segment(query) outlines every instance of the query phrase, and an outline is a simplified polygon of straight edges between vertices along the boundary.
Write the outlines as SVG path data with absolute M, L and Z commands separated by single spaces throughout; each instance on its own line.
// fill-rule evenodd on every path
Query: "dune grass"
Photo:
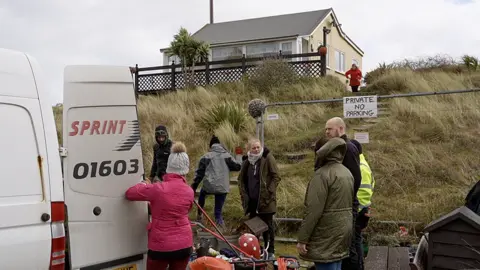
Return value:
M 373 170 L 376 183 L 376 188 L 373 199 L 374 220 L 413 221 L 425 224 L 462 205 L 467 191 L 480 175 L 480 149 L 477 144 L 480 133 L 480 93 L 387 99 L 390 114 L 370 129 L 370 143 L 364 146 L 364 153 Z M 156 96 L 139 96 L 138 106 L 145 171 L 149 173 L 152 159 L 154 139 L 153 130 L 159 124 L 167 125 L 172 140 L 182 141 L 186 144 L 191 161 L 191 170 L 187 178 L 191 182 L 200 156 L 207 151 L 210 137 L 214 132 L 231 152 L 237 146 L 244 146 L 248 137 L 255 135 L 255 122 L 247 113 L 247 103 L 254 98 L 260 98 L 267 102 L 282 101 L 293 101 L 334 98 L 346 95 L 344 84 L 335 77 L 327 76 L 326 78 L 302 80 L 292 85 L 261 91 L 245 82 L 219 84 L 215 86 L 202 87 Z M 268 113 L 279 113 L 280 119 L 265 122 L 265 142 L 278 161 L 282 180 L 278 189 L 278 217 L 302 217 L 303 202 L 306 187 L 313 174 L 313 153 L 309 147 L 314 140 L 322 134 L 325 121 L 330 117 L 343 115 L 342 103 L 313 105 L 289 106 L 268 109 Z M 480 85 L 480 76 L 476 73 L 458 73 L 438 71 L 426 71 L 418 72 L 406 69 L 392 69 L 384 72 L 371 82 L 365 91 L 381 94 L 404 92 L 430 92 L 434 91 L 472 88 Z M 235 224 L 243 217 L 238 190 L 233 188 L 227 199 L 225 213 L 226 223 Z M 283 156 L 284 152 L 302 152 L 308 152 L 307 159 L 295 164 L 288 164 Z M 348 134 L 352 135 L 351 127 L 361 120 L 347 121 Z M 213 197 L 208 203 L 207 210 L 212 212 Z

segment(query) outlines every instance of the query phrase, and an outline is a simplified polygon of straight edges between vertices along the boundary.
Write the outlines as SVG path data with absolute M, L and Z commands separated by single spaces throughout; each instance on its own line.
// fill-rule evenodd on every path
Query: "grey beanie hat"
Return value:
M 170 154 L 168 159 L 166 173 L 172 173 L 184 176 L 188 174 L 189 170 L 189 158 L 186 152 L 186 148 L 184 144 L 181 142 L 175 142 L 171 150 L 171 154 Z

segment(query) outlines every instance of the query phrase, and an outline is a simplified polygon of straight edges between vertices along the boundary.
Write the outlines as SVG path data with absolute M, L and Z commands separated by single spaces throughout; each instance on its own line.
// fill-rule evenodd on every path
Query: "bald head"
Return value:
M 345 129 L 346 126 L 345 123 L 342 118 L 338 117 L 334 117 L 330 119 L 327 122 L 327 123 L 330 122 L 336 125 L 336 126 L 343 127 Z
M 326 122 L 325 129 L 325 135 L 329 138 L 340 137 L 344 135 L 345 133 L 346 127 L 345 123 L 342 118 L 338 117 L 333 117 Z

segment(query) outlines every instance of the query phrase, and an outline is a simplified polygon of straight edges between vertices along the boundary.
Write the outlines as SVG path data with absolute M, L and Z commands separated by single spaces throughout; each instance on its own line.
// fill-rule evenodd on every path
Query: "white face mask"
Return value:
M 248 158 L 249 162 L 253 165 L 260 159 L 263 154 L 263 147 L 258 154 L 254 154 L 250 152 L 248 152 Z

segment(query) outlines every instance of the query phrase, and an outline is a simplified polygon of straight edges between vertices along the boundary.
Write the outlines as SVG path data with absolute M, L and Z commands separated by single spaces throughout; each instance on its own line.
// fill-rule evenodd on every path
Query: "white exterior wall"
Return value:
M 356 61 L 358 67 L 362 70 L 363 55 L 362 55 L 349 44 L 334 25 L 331 24 L 335 21 L 333 15 L 330 15 L 313 31 L 311 41 L 315 49 L 319 44 L 323 43 L 323 27 L 325 26 L 332 31 L 327 36 L 327 74 L 336 76 L 344 82 L 346 79 L 344 74 L 350 67 L 353 62 Z M 339 68 L 340 65 L 343 68 Z

